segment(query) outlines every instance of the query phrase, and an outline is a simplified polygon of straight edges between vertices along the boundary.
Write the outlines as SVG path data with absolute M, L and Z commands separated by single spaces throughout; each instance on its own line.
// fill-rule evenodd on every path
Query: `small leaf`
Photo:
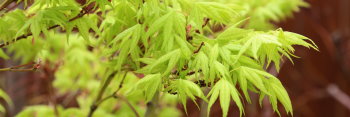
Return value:
M 151 101 L 153 97 L 154 97 L 156 93 L 159 89 L 161 85 L 161 75 L 159 74 L 150 74 L 152 75 L 147 75 L 136 83 L 135 88 L 134 86 L 133 91 L 142 91 L 144 94 L 145 98 L 147 102 Z
M 209 116 L 210 109 L 218 97 L 219 95 L 220 97 L 220 103 L 223 113 L 223 117 L 226 117 L 228 112 L 228 110 L 230 103 L 230 99 L 231 97 L 236 104 L 240 111 L 240 115 L 242 115 L 243 112 L 244 114 L 243 106 L 239 96 L 239 93 L 233 85 L 228 81 L 224 79 L 222 79 L 216 83 L 209 93 L 208 96 L 210 96 L 210 98 L 208 106 L 208 114 Z

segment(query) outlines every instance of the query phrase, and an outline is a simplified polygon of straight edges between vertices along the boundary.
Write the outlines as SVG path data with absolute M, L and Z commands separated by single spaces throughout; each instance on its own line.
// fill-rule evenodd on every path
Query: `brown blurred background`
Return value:
M 320 52 L 301 47 L 296 47 L 296 52 L 295 54 L 301 58 L 294 59 L 294 65 L 288 61 L 284 63 L 278 76 L 284 85 L 290 95 L 294 111 L 294 117 L 350 117 L 350 0 L 305 0 L 312 6 L 308 8 L 302 8 L 300 12 L 295 13 L 293 17 L 287 19 L 281 22 L 277 25 L 287 31 L 295 32 L 306 36 L 310 38 L 316 43 L 319 48 Z M 258 96 L 254 95 L 251 97 L 255 99 L 252 104 L 246 104 L 245 107 L 246 108 L 245 112 L 247 117 L 265 117 L 278 116 L 277 114 L 272 112 L 269 102 L 264 101 L 263 108 L 260 108 L 257 100 Z M 219 103 L 216 103 L 209 116 L 222 116 Z M 189 115 L 192 117 L 199 117 L 200 113 L 195 105 L 191 105 Z M 236 107 L 230 106 L 229 116 L 233 116 L 238 117 L 239 115 Z M 281 116 L 283 117 L 287 116 L 281 107 Z
M 294 112 L 294 117 L 350 117 L 350 38 L 350 0 L 306 0 L 312 6 L 309 8 L 302 8 L 300 12 L 294 14 L 294 16 L 283 21 L 277 25 L 287 31 L 295 32 L 306 36 L 310 38 L 318 45 L 320 52 L 305 48 L 296 47 L 296 55 L 302 58 L 294 59 L 294 65 L 288 61 L 284 63 L 278 76 L 286 88 L 292 100 Z M 2 85 L 13 99 L 15 106 L 7 116 L 11 116 L 20 111 L 25 105 L 38 104 L 47 104 L 49 100 L 45 99 L 52 93 L 50 79 L 52 75 L 50 70 L 55 70 L 52 68 L 43 66 L 45 72 L 35 73 L 11 73 L 1 74 L 2 78 L 0 79 L 2 83 L 10 84 L 12 85 Z M 260 108 L 257 100 L 259 96 L 252 94 L 253 104 L 245 104 L 245 116 L 250 117 L 267 117 L 278 116 L 272 109 L 267 100 L 263 100 L 263 108 Z M 206 113 L 205 109 L 200 110 L 192 103 L 187 106 L 189 117 L 198 117 Z M 221 116 L 221 110 L 218 102 L 213 107 L 210 116 L 214 117 Z M 236 106 L 230 107 L 229 116 L 239 116 Z M 59 102 L 65 96 L 58 95 L 54 95 L 54 102 Z M 0 61 L 0 66 L 11 66 L 10 62 Z M 74 102 L 69 102 L 64 106 L 75 106 Z M 287 116 L 281 107 L 281 117 Z M 207 105 L 198 102 L 202 107 Z

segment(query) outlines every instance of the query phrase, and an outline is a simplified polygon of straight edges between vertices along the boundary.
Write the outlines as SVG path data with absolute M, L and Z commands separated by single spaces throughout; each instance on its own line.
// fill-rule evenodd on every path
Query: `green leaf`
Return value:
M 146 37 L 148 37 L 155 33 L 156 32 L 160 30 L 160 28 L 166 24 L 168 20 L 172 20 L 170 19 L 174 12 L 170 12 L 165 15 L 159 18 L 153 23 L 151 25 L 147 33 L 146 32 Z
M 145 76 L 145 77 L 138 81 L 133 89 L 133 91 L 142 91 L 144 95 L 147 102 L 151 101 L 154 96 L 155 96 L 156 92 L 160 89 L 161 83 L 161 75 L 159 74 L 152 74 Z
M 232 21 L 232 17 L 233 18 L 238 15 L 237 14 L 233 9 L 228 6 L 230 5 L 226 5 L 222 3 L 212 2 L 197 2 L 196 7 L 198 7 L 202 13 L 203 13 L 209 18 L 221 23 L 226 24 L 227 24 Z
M 0 50 L 0 57 L 6 60 L 9 59 L 9 56 L 7 55 L 6 54 L 1 48 Z
M 269 98 L 269 99 L 274 110 L 276 112 L 279 114 L 278 108 L 277 105 L 277 100 L 283 105 L 287 113 L 292 114 L 293 110 L 291 102 L 289 96 L 287 92 L 281 83 L 277 78 L 273 77 L 272 77 L 264 84 L 267 84 L 268 92 L 270 93 Z
M 0 98 L 4 99 L 6 103 L 7 103 L 11 106 L 13 106 L 13 104 L 10 97 L 8 96 L 6 92 L 0 89 Z
M 209 71 L 210 69 L 209 74 L 209 79 L 212 81 L 210 82 L 214 81 L 214 79 L 216 76 L 216 68 L 215 70 L 216 65 L 215 64 L 219 55 L 219 49 L 218 44 L 215 44 L 213 48 L 212 46 L 210 49 L 209 58 L 209 64 L 210 68 Z
M 173 69 L 171 68 L 174 68 L 176 64 L 179 59 L 180 55 L 180 51 L 181 53 L 180 49 L 175 49 L 177 50 L 173 50 L 173 51 L 166 54 L 160 57 L 157 61 L 150 65 L 149 71 L 151 72 L 155 67 L 160 67 L 158 66 L 163 65 L 164 62 L 168 62 L 167 67 L 164 72 L 163 75 L 165 75 L 169 73 L 171 73 L 169 72 Z
M 211 107 L 217 99 L 219 95 L 220 97 L 220 104 L 222 109 L 223 115 L 223 117 L 226 117 L 228 112 L 229 107 L 231 98 L 233 99 L 240 111 L 240 113 L 241 117 L 243 112 L 244 113 L 242 102 L 241 102 L 239 93 L 235 87 L 228 81 L 224 79 L 222 79 L 216 83 L 209 93 L 208 96 L 210 96 L 209 105 L 208 103 L 208 108 L 212 108 Z M 208 114 L 209 116 L 210 109 L 208 109 Z
M 265 93 L 268 94 L 268 93 L 267 89 L 266 89 L 263 81 L 267 78 L 265 77 L 275 77 L 265 72 L 258 70 L 247 67 L 242 66 L 239 68 L 240 72 L 239 77 L 243 78 L 245 78 L 241 80 L 246 80 L 253 84 L 260 90 Z
M 199 108 L 196 102 L 195 103 L 196 96 L 204 100 L 204 101 L 208 101 L 207 100 L 202 91 L 198 85 L 188 80 L 179 79 L 169 86 L 172 88 L 169 90 L 173 91 L 177 91 L 178 95 L 179 98 L 187 114 L 186 101 L 187 103 L 187 97 L 189 97 L 197 106 Z
M 5 108 L 1 105 L 0 106 L 0 112 L 5 112 Z

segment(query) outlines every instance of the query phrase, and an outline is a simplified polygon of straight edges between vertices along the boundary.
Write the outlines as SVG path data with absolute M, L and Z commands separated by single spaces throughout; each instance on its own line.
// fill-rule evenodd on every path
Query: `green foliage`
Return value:
M 51 66 L 58 65 L 53 84 L 60 94 L 76 93 L 79 106 L 76 108 L 64 108 L 60 105 L 55 106 L 61 116 L 74 115 L 78 117 L 87 116 L 91 105 L 95 104 L 112 93 L 117 99 L 102 100 L 93 116 L 135 116 L 135 112 L 141 115 L 147 114 L 148 108 L 146 104 L 158 99 L 159 109 L 158 116 L 181 116 L 175 108 L 178 101 L 182 103 L 186 110 L 187 99 L 194 101 L 201 99 L 209 104 L 208 114 L 210 112 L 210 108 L 218 99 L 222 108 L 223 116 L 227 116 L 231 99 L 239 109 L 241 117 L 244 113 L 244 100 L 251 102 L 249 92 L 260 94 L 260 100 L 267 96 L 275 112 L 280 113 L 277 106 L 280 102 L 287 112 L 292 114 L 292 106 L 288 94 L 282 84 L 277 78 L 265 71 L 272 64 L 279 70 L 280 62 L 284 56 L 292 61 L 294 50 L 293 46 L 297 45 L 317 49 L 316 45 L 307 37 L 280 29 L 274 30 L 271 21 L 280 21 L 307 4 L 301 0 L 216 0 L 212 1 L 200 0 L 136 0 L 132 1 L 124 0 L 115 1 L 101 0 L 88 0 L 85 5 L 80 5 L 74 0 L 36 0 L 24 10 L 13 10 L 2 14 L 0 21 L 0 42 L 8 44 L 0 52 L 0 58 L 20 60 L 24 63 L 40 59 L 45 64 Z M 33 116 L 34 114 L 42 116 L 55 116 L 55 108 L 45 105 L 29 106 L 16 116 Z M 211 88 L 208 95 L 204 94 L 201 87 L 207 87 Z M 24 38 L 16 39 L 24 34 Z M 120 108 L 114 110 L 115 106 Z M 127 73 L 124 78 L 123 73 Z
M 219 99 L 223 114 L 223 117 L 226 117 L 228 112 L 228 110 L 230 103 L 231 97 L 236 104 L 239 109 L 241 114 L 242 114 L 243 110 L 243 106 L 239 96 L 239 93 L 233 84 L 228 81 L 224 79 L 221 79 L 221 80 L 217 82 L 213 88 L 211 90 L 208 95 L 209 97 L 210 95 L 210 100 L 208 105 L 209 109 L 214 103 L 217 99 L 219 95 L 220 98 Z M 208 111 L 208 115 L 210 110 L 210 108 Z
M 10 98 L 6 93 L 6 92 L 0 89 L 0 98 L 5 100 L 6 103 L 9 104 L 10 107 L 14 107 L 13 106 L 12 102 Z M 0 112 L 5 112 L 5 107 L 4 106 L 0 104 Z
M 134 91 L 138 91 L 142 92 L 147 102 L 151 100 L 155 95 L 159 89 L 161 84 L 161 78 L 160 74 L 151 74 L 146 76 L 140 80 L 139 80 L 135 86 Z
M 173 82 L 169 87 L 170 90 L 172 91 L 176 91 L 179 98 L 179 99 L 183 105 L 185 109 L 186 113 L 187 113 L 186 105 L 187 99 L 188 96 L 192 101 L 194 101 L 197 106 L 198 106 L 196 102 L 195 101 L 196 97 L 198 97 L 206 101 L 206 99 L 202 91 L 199 86 L 192 82 L 187 80 L 179 79 Z

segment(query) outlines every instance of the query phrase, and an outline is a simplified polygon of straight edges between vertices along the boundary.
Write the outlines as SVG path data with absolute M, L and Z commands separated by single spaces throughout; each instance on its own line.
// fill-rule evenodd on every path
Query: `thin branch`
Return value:
M 202 28 L 203 28 L 208 24 L 210 19 L 208 18 L 204 18 L 204 23 L 202 24 Z
M 0 48 L 2 48 L 6 46 L 19 40 L 26 39 L 28 39 L 26 38 L 33 35 L 30 31 L 28 34 L 24 34 L 18 37 L 17 37 L 14 39 L 10 41 L 2 43 L 1 45 L 0 43 Z M 79 14 L 76 16 L 70 19 L 69 22 L 73 21 L 82 17 L 90 11 L 81 10 Z M 60 26 L 61 25 L 54 25 L 50 27 L 47 29 L 50 30 Z
M 19 5 L 23 2 L 25 1 L 19 1 L 21 2 L 16 2 L 16 4 L 8 8 L 5 12 L 6 13 L 15 9 L 18 8 L 18 4 Z
M 34 71 L 36 70 L 31 68 L 29 69 L 16 69 L 6 68 L 2 68 L 4 69 L 0 69 L 0 72 L 4 71 L 8 71 L 19 72 Z
M 132 106 L 132 105 L 125 97 L 121 96 L 115 96 L 118 97 L 122 100 L 126 102 L 126 103 L 134 113 L 136 116 L 136 117 L 140 117 L 140 116 L 134 106 Z
M 21 72 L 28 71 L 34 71 L 40 67 L 40 60 L 38 63 L 32 62 L 26 64 L 18 65 L 6 68 L 0 68 L 0 72 L 9 71 Z M 32 67 L 30 68 L 25 68 L 21 69 L 19 68 L 29 66 L 32 65 Z
M 88 116 L 89 117 L 91 117 L 101 103 L 109 99 L 115 97 L 113 98 L 117 98 L 116 95 L 122 87 L 122 85 L 126 76 L 128 72 L 125 72 L 125 73 L 121 82 L 119 85 L 119 87 L 113 94 L 108 96 L 104 98 L 102 98 L 103 94 L 105 91 L 108 85 L 109 85 L 116 73 L 117 72 L 113 72 L 113 73 L 109 75 L 106 81 L 98 93 L 98 95 L 96 99 L 91 106 L 90 109 Z
M 128 72 L 125 72 L 125 73 L 122 80 L 121 79 L 121 83 L 119 85 L 118 89 L 115 91 L 113 91 L 115 92 L 110 95 L 102 99 L 96 103 L 97 106 L 106 100 L 110 99 L 111 98 L 117 98 L 115 97 L 122 87 L 122 85 L 124 82 L 124 80 Z
M 107 78 L 105 82 L 99 91 L 97 97 L 91 106 L 90 109 L 88 116 L 89 117 L 91 117 L 95 111 L 98 107 L 98 103 L 101 99 L 103 94 L 105 91 L 107 87 L 110 83 L 117 72 L 114 72 L 110 74 Z
M 101 100 L 98 104 L 100 104 L 105 101 L 112 98 L 117 99 L 118 98 L 125 102 L 134 113 L 137 117 L 140 117 L 139 113 L 137 111 L 133 105 L 132 107 L 132 104 L 124 97 L 120 95 L 117 95 L 117 93 L 113 93 L 113 94 L 106 97 Z
M 119 98 L 124 101 L 126 102 L 126 103 L 131 109 L 135 114 L 137 117 L 141 117 L 140 116 L 136 110 L 128 100 L 122 96 L 119 95 L 118 97 L 117 93 L 119 92 L 123 85 L 122 86 L 123 82 L 124 84 L 125 78 L 128 72 L 125 72 L 125 73 L 122 80 L 121 81 L 119 85 L 119 88 L 113 93 L 111 94 L 113 95 L 110 95 L 102 99 L 97 102 L 96 103 L 96 108 L 103 102 L 109 99 L 114 98 L 116 99 Z M 94 112 L 91 112 L 91 117 L 93 113 Z
M 15 1 L 13 0 L 5 0 L 0 6 L 0 11 L 1 11 L 6 8 L 9 6 L 7 5 L 9 5 L 13 2 Z
M 201 49 L 203 45 L 204 47 L 204 42 L 201 42 L 201 43 L 197 50 L 192 53 L 195 54 L 199 52 Z

